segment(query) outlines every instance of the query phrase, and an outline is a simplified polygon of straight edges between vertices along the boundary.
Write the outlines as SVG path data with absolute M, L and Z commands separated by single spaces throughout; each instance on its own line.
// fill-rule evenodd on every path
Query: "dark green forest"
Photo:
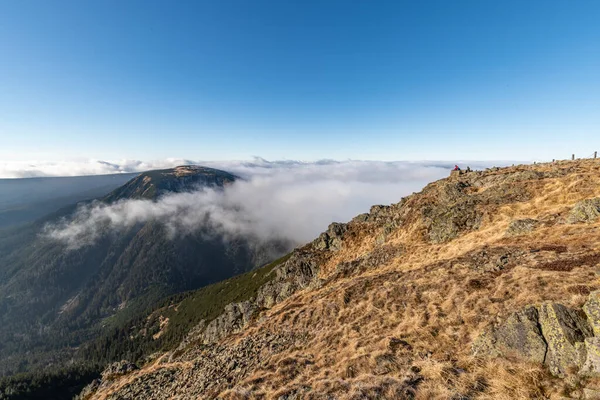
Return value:
M 206 227 L 174 237 L 162 222 L 151 220 L 117 230 L 105 229 L 94 241 L 75 248 L 70 248 L 45 235 L 48 226 L 70 220 L 79 208 L 92 205 L 90 200 L 58 209 L 37 220 L 0 229 L 0 361 L 0 398 L 69 398 L 81 389 L 81 385 L 96 377 L 108 363 L 122 359 L 142 363 L 155 352 L 168 350 L 177 345 L 190 329 L 202 319 L 211 320 L 221 313 L 225 304 L 250 298 L 269 277 L 269 273 L 275 264 L 264 264 L 290 250 L 290 243 L 279 241 L 264 243 L 245 237 L 224 237 Z M 221 188 L 239 178 L 226 172 L 202 167 L 179 167 L 174 169 L 143 173 L 96 201 L 107 204 L 134 199 L 156 201 L 162 194 L 196 190 L 201 187 Z M 160 336 L 152 337 L 159 331 L 161 318 L 170 320 Z

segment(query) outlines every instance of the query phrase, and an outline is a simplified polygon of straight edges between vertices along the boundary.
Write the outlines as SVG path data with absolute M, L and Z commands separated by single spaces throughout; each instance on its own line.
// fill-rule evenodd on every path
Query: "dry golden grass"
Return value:
M 597 273 L 600 245 L 600 222 L 569 225 L 564 223 L 564 216 L 577 201 L 600 196 L 600 161 L 580 161 L 507 168 L 485 175 L 499 179 L 523 171 L 555 173 L 555 177 L 514 183 L 526 187 L 530 195 L 528 200 L 487 206 L 479 229 L 468 232 L 445 244 L 431 244 L 424 240 L 423 227 L 418 218 L 406 218 L 409 222 L 388 236 L 385 245 L 404 248 L 403 253 L 388 263 L 355 276 L 332 280 L 338 263 L 362 257 L 377 248 L 376 232 L 365 228 L 321 266 L 321 274 L 326 283 L 318 289 L 302 291 L 272 308 L 240 334 L 225 340 L 232 341 L 263 332 L 306 332 L 308 338 L 301 346 L 273 355 L 247 377 L 221 392 L 220 399 L 274 399 L 293 394 L 305 399 L 392 399 L 405 398 L 428 399 L 546 399 L 571 394 L 593 381 L 576 382 L 554 378 L 541 366 L 505 359 L 485 360 L 473 358 L 470 353 L 471 343 L 484 327 L 527 305 L 550 300 L 573 306 L 581 306 L 589 292 L 600 289 Z M 524 218 L 536 218 L 543 224 L 531 233 L 508 238 L 505 233 L 511 221 Z M 492 262 L 502 254 L 509 254 L 509 263 L 499 270 L 482 270 L 481 258 L 490 256 Z M 483 186 L 473 192 L 483 193 L 491 188 Z

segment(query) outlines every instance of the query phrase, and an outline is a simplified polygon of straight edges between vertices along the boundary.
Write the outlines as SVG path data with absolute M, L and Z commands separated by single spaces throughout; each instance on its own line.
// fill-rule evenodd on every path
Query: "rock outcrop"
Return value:
M 536 307 L 530 306 L 521 311 L 513 313 L 501 324 L 481 334 L 474 343 L 472 351 L 476 355 L 501 356 L 516 353 L 528 360 L 534 362 L 544 363 L 546 358 L 547 348 L 547 343 L 542 333 L 539 321 L 539 313 Z
M 423 215 L 426 224 L 429 240 L 434 243 L 444 243 L 457 237 L 460 233 L 464 231 L 478 228 L 481 221 L 481 213 L 477 208 L 477 203 L 476 198 L 466 193 L 470 185 L 465 182 L 448 182 L 441 188 L 439 197 L 432 203 L 423 209 Z
M 111 379 L 118 376 L 126 374 L 139 369 L 137 365 L 126 360 L 121 360 L 123 361 L 116 362 L 109 365 L 102 373 L 102 379 L 105 380 Z
M 202 341 L 206 344 L 217 342 L 217 341 L 230 334 L 238 332 L 246 326 L 251 320 L 257 310 L 255 303 L 251 301 L 247 301 L 239 303 L 232 303 L 227 305 L 223 313 L 212 321 L 206 326 L 202 335 Z M 202 326 L 205 323 L 201 322 Z
M 314 243 L 315 247 L 320 250 L 328 250 L 335 251 L 340 249 L 342 245 L 344 233 L 347 231 L 347 224 L 339 223 L 331 223 L 328 227 L 327 231 L 322 233 L 319 237 Z
M 583 309 L 573 309 L 557 303 L 546 302 L 536 306 L 528 306 L 524 310 L 513 313 L 503 322 L 484 331 L 473 343 L 472 350 L 474 355 L 482 355 L 495 357 L 515 355 L 528 361 L 542 363 L 547 366 L 551 373 L 557 376 L 564 376 L 575 373 L 589 374 L 600 372 L 600 337 L 594 335 L 598 335 L 598 305 L 600 301 L 600 292 L 596 291 L 590 294 L 588 300 Z
M 318 275 L 318 255 L 306 251 L 302 249 L 296 249 L 288 259 L 272 271 L 273 278 L 259 288 L 255 297 L 243 302 L 228 304 L 221 315 L 210 321 L 203 320 L 194 327 L 178 347 L 177 352 L 181 351 L 191 344 L 212 344 L 231 334 L 241 331 L 262 310 L 267 309 L 284 300 L 299 290 L 319 284 Z
M 595 198 L 591 199 L 587 199 L 576 203 L 569 213 L 567 221 L 570 223 L 591 222 L 597 220 L 600 215 L 600 198 Z

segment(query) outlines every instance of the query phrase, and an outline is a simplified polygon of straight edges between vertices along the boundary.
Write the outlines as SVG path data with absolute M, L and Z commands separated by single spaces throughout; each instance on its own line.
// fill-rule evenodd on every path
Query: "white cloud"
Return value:
M 224 169 L 244 177 L 223 190 L 206 189 L 188 193 L 170 194 L 156 201 L 138 200 L 128 200 L 112 204 L 96 203 L 82 207 L 72 219 L 47 228 L 48 236 L 65 242 L 73 248 L 92 243 L 103 234 L 148 221 L 158 221 L 166 225 L 174 236 L 183 235 L 204 227 L 227 236 L 245 235 L 262 240 L 277 238 L 291 240 L 297 245 L 313 239 L 333 221 L 346 221 L 360 213 L 368 211 L 371 205 L 398 202 L 402 197 L 419 190 L 429 182 L 447 176 L 451 165 L 438 163 L 355 161 L 323 161 L 312 163 L 293 161 L 269 162 L 260 158 L 250 162 L 204 162 L 203 165 Z M 486 163 L 472 163 L 471 168 L 480 168 Z
M 147 162 L 136 160 L 130 160 L 108 161 L 96 160 L 66 161 L 53 163 L 51 162 L 8 162 L 0 163 L 0 178 L 19 178 L 42 177 L 71 176 L 100 175 L 148 171 L 149 170 L 171 168 L 176 166 L 195 163 L 192 161 L 183 159 L 171 158 L 167 159 Z

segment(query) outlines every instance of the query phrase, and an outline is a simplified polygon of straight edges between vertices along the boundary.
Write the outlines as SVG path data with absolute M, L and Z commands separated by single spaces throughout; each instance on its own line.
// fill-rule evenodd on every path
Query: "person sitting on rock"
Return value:
M 455 165 L 454 169 L 452 170 L 455 171 L 460 171 L 460 169 L 458 165 Z

